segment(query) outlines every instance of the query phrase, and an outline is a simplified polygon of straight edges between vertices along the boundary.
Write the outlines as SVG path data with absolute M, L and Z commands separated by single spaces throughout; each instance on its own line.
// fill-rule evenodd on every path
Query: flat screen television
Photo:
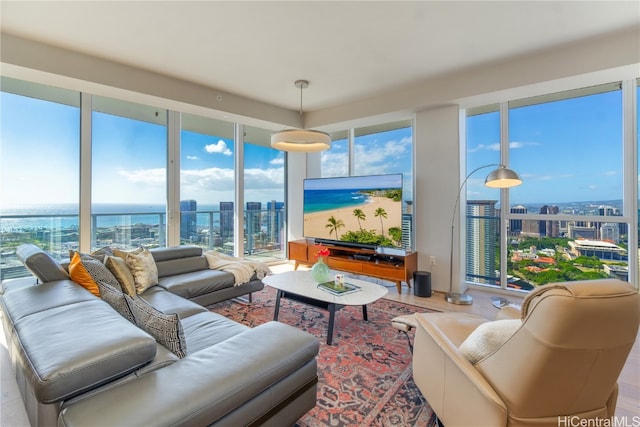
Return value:
M 328 178 L 313 178 L 305 179 L 303 185 L 303 233 L 305 238 L 313 238 L 317 242 L 369 248 L 384 247 L 400 248 L 402 244 L 402 174 L 357 176 Z

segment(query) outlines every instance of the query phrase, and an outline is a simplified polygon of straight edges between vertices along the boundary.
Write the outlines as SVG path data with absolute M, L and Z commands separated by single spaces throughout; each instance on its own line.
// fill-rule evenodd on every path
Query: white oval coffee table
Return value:
M 342 295 L 335 295 L 318 287 L 318 283 L 311 277 L 311 271 L 306 271 L 291 271 L 267 276 L 262 280 L 265 284 L 277 289 L 277 293 L 274 320 L 278 319 L 281 298 L 286 298 L 316 307 L 328 310 L 330 314 L 327 337 L 327 344 L 331 346 L 334 326 L 335 312 L 347 306 L 362 306 L 363 320 L 368 321 L 366 305 L 374 302 L 389 292 L 384 286 L 362 280 L 350 278 L 345 278 L 345 283 L 359 287 L 358 291 Z

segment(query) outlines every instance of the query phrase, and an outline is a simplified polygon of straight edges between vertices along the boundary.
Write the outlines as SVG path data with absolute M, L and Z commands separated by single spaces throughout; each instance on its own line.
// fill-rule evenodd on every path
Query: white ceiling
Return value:
M 303 110 L 310 111 L 334 107 L 433 79 L 447 73 L 464 70 L 598 36 L 636 25 L 640 22 L 640 2 L 636 1 L 323 1 L 136 1 L 2 1 L 0 5 L 2 32 L 96 56 L 221 90 L 277 106 L 297 110 L 300 106 L 300 93 L 293 82 L 298 79 L 308 79 L 311 84 L 303 93 Z

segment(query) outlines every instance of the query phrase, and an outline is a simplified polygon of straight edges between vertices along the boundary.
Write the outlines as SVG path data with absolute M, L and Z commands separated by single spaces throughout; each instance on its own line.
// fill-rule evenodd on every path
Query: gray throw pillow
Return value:
M 187 354 L 186 341 L 178 314 L 165 314 L 150 305 L 144 300 L 138 296 L 132 297 L 124 294 L 135 319 L 136 325 L 154 337 L 156 341 L 171 351 L 179 358 L 184 358 Z

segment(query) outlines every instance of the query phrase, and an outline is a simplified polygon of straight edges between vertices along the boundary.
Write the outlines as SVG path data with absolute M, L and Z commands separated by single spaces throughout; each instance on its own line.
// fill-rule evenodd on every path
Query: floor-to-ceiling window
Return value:
M 257 259 L 266 260 L 286 258 L 285 213 L 285 153 L 274 149 L 270 145 L 270 131 L 252 126 L 244 126 L 244 246 L 245 255 Z
M 402 229 L 401 233 L 402 247 L 406 249 L 413 249 L 413 127 L 411 119 L 396 122 L 386 123 L 339 132 L 332 134 L 333 139 L 332 148 L 322 155 L 321 168 L 321 177 L 328 177 L 349 176 L 349 169 L 352 176 L 377 175 L 403 173 L 403 190 Z
M 106 98 L 93 96 L 91 152 L 92 156 L 91 208 L 92 214 L 92 248 L 109 245 L 124 248 L 166 246 L 167 144 L 167 110 Z
M 468 179 L 466 183 L 466 205 L 461 204 L 459 208 L 466 213 L 466 279 L 473 282 L 492 285 L 497 285 L 499 281 L 499 268 L 500 262 L 499 243 L 501 231 L 499 226 L 500 190 L 484 188 L 484 177 L 496 166 L 487 166 L 500 164 L 500 120 L 499 105 L 492 105 L 469 111 L 466 125 L 467 131 L 467 137 L 466 141 L 467 149 L 466 168 Z
M 187 114 L 155 107 L 45 86 L 2 77 L 0 97 L 2 104 L 0 215 L 0 272 L 2 278 L 25 276 L 29 273 L 16 257 L 15 248 L 22 243 L 34 242 L 59 259 L 68 257 L 69 249 L 89 250 L 108 245 L 127 248 L 137 246 L 150 247 L 183 244 L 194 244 L 242 256 L 236 231 L 242 221 L 241 240 L 245 255 L 271 261 L 285 258 L 285 154 L 270 147 L 270 131 Z M 238 173 L 236 151 L 243 138 L 241 165 Z M 180 163 L 180 171 L 171 171 L 174 163 Z M 244 137 L 236 135 L 236 129 L 244 129 Z M 243 178 L 241 186 L 236 180 L 240 173 Z M 172 215 L 178 208 L 181 215 Z M 241 205 L 235 206 L 241 197 Z
M 180 244 L 189 244 L 233 254 L 234 250 L 235 152 L 233 123 L 182 113 L 181 124 L 180 161 Z
M 27 274 L 25 269 L 15 256 L 15 249 L 20 243 L 32 242 L 49 251 L 54 257 L 63 258 L 68 256 L 68 250 L 77 246 L 79 201 L 80 98 L 79 93 L 2 77 L 0 99 L 0 280 Z
M 341 177 L 349 175 L 349 146 L 348 131 L 342 131 L 340 132 L 331 133 L 332 141 L 331 148 L 321 153 L 321 177 Z
M 505 163 L 522 176 L 523 185 L 506 190 L 487 189 L 481 183 L 490 169 L 469 180 L 467 190 L 466 278 L 471 282 L 514 289 L 530 290 L 537 286 L 552 282 L 595 279 L 604 277 L 629 278 L 628 241 L 631 223 L 625 213 L 625 175 L 623 125 L 623 95 L 620 82 L 565 92 L 512 101 L 503 105 L 484 108 L 485 111 L 469 110 L 466 123 L 467 137 L 467 172 L 484 164 Z

